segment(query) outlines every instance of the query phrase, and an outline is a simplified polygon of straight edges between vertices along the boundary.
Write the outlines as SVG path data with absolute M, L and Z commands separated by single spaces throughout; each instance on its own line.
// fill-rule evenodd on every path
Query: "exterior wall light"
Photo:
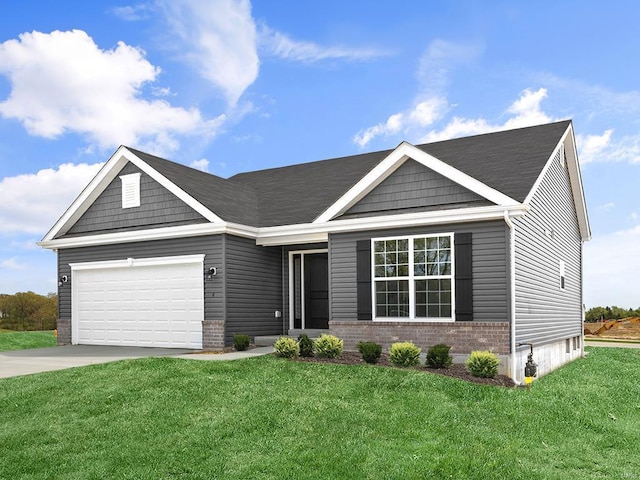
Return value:
M 70 280 L 69 279 L 67 275 L 62 275 L 59 279 L 58 286 L 61 287 L 66 283 Z
M 207 280 L 211 280 L 217 273 L 217 268 L 215 267 L 210 267 L 206 269 L 205 270 L 205 277 Z

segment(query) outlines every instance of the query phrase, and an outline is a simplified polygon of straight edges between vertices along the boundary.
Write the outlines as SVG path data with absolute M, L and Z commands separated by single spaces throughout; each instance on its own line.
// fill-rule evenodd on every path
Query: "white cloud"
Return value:
M 614 130 L 610 129 L 605 131 L 602 135 L 576 135 L 576 140 L 580 150 L 579 154 L 580 162 L 583 164 L 589 163 L 597 160 L 603 150 L 610 145 L 611 137 Z
M 297 41 L 290 38 L 290 37 L 263 24 L 260 27 L 259 35 L 260 47 L 265 53 L 288 60 L 311 63 L 329 59 L 352 60 L 366 60 L 382 56 L 389 55 L 389 52 L 372 48 L 359 48 L 339 46 L 323 46 L 307 41 Z
M 484 49 L 480 43 L 470 44 L 455 43 L 441 39 L 437 39 L 431 42 L 419 60 L 417 75 L 420 82 L 422 91 L 437 92 L 442 92 L 448 84 L 451 70 L 461 64 L 466 64 L 471 62 L 480 56 Z
M 3 178 L 0 182 L 0 234 L 7 235 L 22 233 L 43 235 L 56 221 L 98 171 L 102 164 L 80 164 L 76 165 L 70 163 L 61 165 L 56 169 L 43 169 L 34 174 L 27 174 Z
M 640 135 L 629 135 L 616 139 L 613 135 L 613 129 L 609 129 L 600 135 L 577 135 L 576 140 L 579 147 L 579 156 L 581 164 L 585 164 L 595 162 L 621 162 L 635 164 L 640 163 Z
M 597 209 L 604 212 L 607 212 L 614 208 L 615 204 L 612 202 L 608 202 L 608 203 L 601 205 L 598 206 Z
M 149 18 L 152 7 L 148 4 L 135 4 L 137 5 L 114 7 L 111 11 L 113 14 L 123 20 L 132 22 L 137 21 L 144 20 Z
M 164 152 L 174 150 L 177 144 L 175 134 L 213 134 L 223 121 L 224 117 L 205 122 L 198 110 L 173 107 L 164 100 L 147 101 L 141 98 L 141 90 L 145 85 L 155 81 L 161 70 L 144 59 L 144 52 L 121 42 L 112 50 L 101 50 L 85 32 L 76 30 L 64 32 L 56 31 L 49 34 L 37 32 L 21 34 L 18 40 L 8 40 L 0 45 L 0 75 L 7 76 L 11 84 L 11 91 L 7 99 L 0 103 L 0 115 L 21 121 L 30 134 L 53 139 L 69 131 L 84 135 L 104 149 L 124 144 L 138 144 L 142 142 Z
M 7 259 L 0 262 L 0 267 L 12 270 L 23 270 L 27 267 L 23 264 L 19 263 L 17 259 L 14 257 Z
M 637 273 L 640 269 L 640 255 L 638 255 L 638 245 L 640 245 L 640 225 L 632 229 L 594 237 L 591 241 L 586 243 L 584 249 L 584 275 L 585 303 L 588 307 L 614 305 L 627 308 L 631 307 L 636 308 L 640 306 L 640 297 L 637 285 Z
M 242 94 L 257 79 L 259 68 L 256 27 L 251 14 L 251 3 L 247 0 L 186 0 L 179 2 L 171 0 L 160 0 L 158 3 L 174 36 L 171 41 L 180 41 L 179 52 L 183 59 L 193 66 L 203 78 L 211 82 L 223 92 L 228 103 L 233 107 Z
M 552 118 L 542 111 L 540 104 L 547 95 L 546 89 L 541 88 L 535 91 L 526 88 L 515 101 L 508 107 L 507 112 L 512 115 L 505 121 L 499 124 L 493 124 L 482 118 L 471 119 L 455 117 L 443 128 L 439 130 L 431 130 L 418 141 L 425 143 L 472 135 L 541 124 L 551 122 Z
M 205 159 L 199 159 L 201 160 L 194 161 L 189 165 L 192 169 L 193 168 L 200 170 L 204 172 L 208 172 L 209 162 L 209 160 Z
M 385 123 L 380 123 L 362 130 L 355 135 L 353 140 L 360 148 L 364 148 L 370 141 L 379 136 L 384 136 L 393 135 L 402 132 L 406 134 L 411 130 L 431 125 L 440 118 L 447 107 L 445 98 L 431 97 L 416 104 L 409 110 L 391 115 Z

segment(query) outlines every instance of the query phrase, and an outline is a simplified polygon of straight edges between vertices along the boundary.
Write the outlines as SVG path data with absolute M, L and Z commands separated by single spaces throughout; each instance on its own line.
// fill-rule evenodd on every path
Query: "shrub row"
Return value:
M 336 358 L 341 355 L 343 348 L 343 341 L 334 335 L 323 334 L 315 342 L 306 335 L 302 335 L 296 340 L 290 337 L 281 337 L 274 343 L 274 349 L 277 356 L 287 358 L 293 358 L 299 356 L 310 357 L 315 355 L 322 358 Z M 492 378 L 497 375 L 500 361 L 497 355 L 488 351 L 473 351 L 466 360 L 465 365 L 470 374 L 479 377 Z M 420 361 L 421 348 L 410 342 L 397 342 L 392 344 L 389 350 L 389 361 L 393 366 L 410 368 L 419 365 Z M 449 352 L 451 347 L 444 344 L 438 344 L 429 348 L 426 355 L 425 365 L 432 368 L 446 368 L 451 366 L 453 360 Z M 382 346 L 374 342 L 360 342 L 357 347 L 365 362 L 376 365 L 382 355 Z

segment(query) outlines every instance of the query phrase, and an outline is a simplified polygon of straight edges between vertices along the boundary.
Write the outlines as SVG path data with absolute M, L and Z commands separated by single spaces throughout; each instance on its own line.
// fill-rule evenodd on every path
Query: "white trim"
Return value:
M 289 267 L 289 289 L 288 293 L 289 299 L 289 329 L 294 329 L 295 316 L 294 293 L 295 286 L 294 281 L 294 268 L 293 259 L 294 255 L 301 255 L 301 329 L 305 329 L 305 325 L 306 321 L 305 316 L 305 308 L 304 281 L 305 277 L 304 266 L 304 255 L 307 254 L 328 253 L 328 249 L 310 249 L 308 250 L 301 250 L 289 251 L 288 259 Z
M 338 220 L 322 223 L 301 224 L 290 226 L 267 227 L 259 229 L 256 244 L 264 246 L 274 246 L 286 244 L 321 242 L 327 242 L 328 234 L 407 227 L 414 226 L 447 225 L 453 223 L 471 222 L 493 220 L 502 220 L 505 211 L 509 211 L 511 216 L 522 216 L 528 211 L 528 207 L 519 204 L 507 207 L 491 206 L 402 214 Z
M 509 313 L 510 329 L 510 376 L 514 382 L 518 385 L 516 367 L 517 369 L 516 344 L 516 284 L 515 277 L 516 273 L 515 256 L 515 226 L 510 217 L 509 212 L 505 210 L 504 215 L 504 220 L 509 229 L 509 249 L 508 253 L 509 257 L 509 301 L 510 309 Z
M 571 122 L 547 161 L 541 172 L 523 203 L 528 206 L 536 193 L 551 165 L 558 153 L 564 153 L 566 157 L 566 166 L 569 172 L 570 186 L 573 195 L 574 205 L 576 212 L 581 236 L 584 241 L 591 240 L 591 232 L 588 217 L 581 175 L 579 166 L 575 139 L 573 130 Z
M 320 223 L 327 222 L 345 212 L 357 203 L 402 165 L 406 160 L 410 158 L 494 203 L 501 206 L 507 206 L 518 205 L 517 201 L 498 191 L 412 145 L 407 142 L 403 142 L 395 149 L 374 168 L 342 196 L 315 219 L 313 223 Z
M 395 322 L 445 322 L 454 323 L 455 321 L 455 232 L 440 232 L 435 233 L 410 235 L 401 235 L 371 238 L 371 291 L 372 321 L 377 322 L 382 322 L 386 321 Z M 422 238 L 441 237 L 450 237 L 451 263 L 451 275 L 444 275 L 420 276 L 416 277 L 413 271 L 414 261 L 414 240 Z M 415 313 L 415 280 L 442 279 L 442 278 L 451 280 L 451 317 L 417 317 Z M 376 241 L 398 240 L 405 239 L 409 240 L 408 244 L 409 276 L 385 277 L 375 278 L 375 249 L 374 245 Z M 404 280 L 408 281 L 409 291 L 409 317 L 377 317 L 376 312 L 376 281 L 393 281 L 395 280 L 399 281 Z
M 105 269 L 112 268 L 134 267 L 166 265 L 196 263 L 204 263 L 205 254 L 196 254 L 194 255 L 168 256 L 164 257 L 136 258 L 130 258 L 117 260 L 103 261 L 72 263 L 68 264 L 71 268 L 72 272 L 80 270 Z
M 524 204 L 507 207 L 490 206 L 460 209 L 359 218 L 355 219 L 337 220 L 321 224 L 311 223 L 272 227 L 256 228 L 228 222 L 198 224 L 83 236 L 39 241 L 37 245 L 49 249 L 72 248 L 175 238 L 183 238 L 207 235 L 214 235 L 226 233 L 256 240 L 256 244 L 262 246 L 276 246 L 327 242 L 329 233 L 341 233 L 370 230 L 379 230 L 412 226 L 424 226 L 493 220 L 501 220 L 507 210 L 512 218 L 523 215 L 529 210 Z
M 120 146 L 95 176 L 47 233 L 40 244 L 53 240 L 56 236 L 66 233 L 85 212 L 116 177 L 127 162 L 131 162 L 156 181 L 208 220 L 215 223 L 223 222 L 222 219 L 159 173 L 124 146 Z

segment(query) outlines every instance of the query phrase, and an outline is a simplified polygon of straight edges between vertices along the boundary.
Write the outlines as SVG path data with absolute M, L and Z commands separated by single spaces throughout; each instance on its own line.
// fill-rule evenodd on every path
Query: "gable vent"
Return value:
M 140 207 L 140 181 L 141 173 L 135 173 L 126 175 L 120 176 L 122 183 L 122 208 Z

